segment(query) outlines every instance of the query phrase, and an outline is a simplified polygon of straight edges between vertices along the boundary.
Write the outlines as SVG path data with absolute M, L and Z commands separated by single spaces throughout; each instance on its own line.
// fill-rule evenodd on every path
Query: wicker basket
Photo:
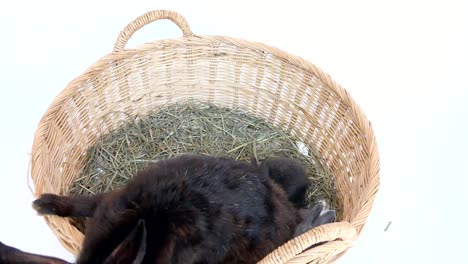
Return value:
M 151 11 L 132 21 L 119 35 L 112 52 L 95 63 L 80 76 L 73 80 L 54 100 L 42 118 L 36 131 L 32 151 L 31 175 L 34 183 L 36 196 L 47 192 L 65 194 L 72 182 L 82 168 L 87 147 L 93 144 L 102 132 L 108 132 L 119 127 L 129 116 L 142 115 L 167 103 L 194 100 L 204 101 L 231 108 L 237 108 L 263 118 L 291 133 L 318 151 L 324 164 L 334 175 L 342 212 L 338 222 L 318 227 L 283 245 L 263 259 L 260 263 L 330 263 L 342 256 L 358 237 L 370 212 L 379 184 L 379 156 L 371 125 L 360 109 L 344 89 L 332 81 L 329 76 L 307 61 L 265 44 L 221 36 L 200 36 L 192 33 L 185 19 L 177 13 L 169 11 Z M 159 19 L 169 19 L 179 26 L 183 33 L 183 38 L 159 40 L 131 49 L 124 48 L 131 35 L 145 25 Z M 75 255 L 79 252 L 83 236 L 66 218 L 45 216 L 45 220 L 64 246 Z M 308 250 L 311 245 L 323 241 L 328 242 Z

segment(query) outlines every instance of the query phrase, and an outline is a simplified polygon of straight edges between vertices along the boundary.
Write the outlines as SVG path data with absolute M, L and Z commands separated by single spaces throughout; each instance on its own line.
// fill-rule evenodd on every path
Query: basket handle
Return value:
M 337 222 L 318 226 L 295 238 L 284 244 L 262 259 L 258 264 L 279 263 L 277 259 L 281 259 L 281 264 L 293 259 L 296 255 L 300 254 L 306 250 L 311 246 L 321 242 L 333 241 L 338 239 L 344 241 L 352 241 L 357 236 L 357 230 L 348 222 L 344 221 L 342 222 Z M 302 264 L 306 262 L 298 262 Z
M 126 26 L 120 33 L 115 43 L 113 51 L 118 52 L 124 50 L 126 44 L 132 35 L 138 30 L 144 26 L 155 21 L 162 19 L 168 19 L 175 23 L 181 30 L 184 37 L 188 37 L 193 35 L 189 25 L 185 18 L 177 12 L 165 10 L 155 10 L 143 14 L 135 19 Z

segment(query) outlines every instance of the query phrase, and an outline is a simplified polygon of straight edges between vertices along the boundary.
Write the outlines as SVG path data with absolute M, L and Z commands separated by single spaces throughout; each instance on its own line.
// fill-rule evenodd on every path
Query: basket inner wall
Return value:
M 317 76 L 290 62 L 262 51 L 216 42 L 202 42 L 191 45 L 161 41 L 152 44 L 151 48 L 117 60 L 101 61 L 101 68 L 72 82 L 56 99 L 43 118 L 36 134 L 33 158 L 32 171 L 37 194 L 48 192 L 64 194 L 82 168 L 87 147 L 95 143 L 99 136 L 119 127 L 124 122 L 132 117 L 153 111 L 166 104 L 193 100 L 209 102 L 224 107 L 237 108 L 265 119 L 273 124 L 286 130 L 320 153 L 323 165 L 330 169 L 335 178 L 342 214 L 340 220 L 352 221 L 358 212 L 366 185 L 364 174 L 368 173 L 365 168 L 368 157 L 367 146 L 349 105 L 321 81 Z M 81 239 L 81 234 L 68 223 L 62 222 L 63 226 L 53 228 L 65 228 Z M 66 247 L 76 253 L 81 242 Z

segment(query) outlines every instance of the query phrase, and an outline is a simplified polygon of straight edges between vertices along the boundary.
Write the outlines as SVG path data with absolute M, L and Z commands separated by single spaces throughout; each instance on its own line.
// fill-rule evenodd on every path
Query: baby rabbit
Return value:
M 142 263 L 255 263 L 279 246 L 293 237 L 296 227 L 301 221 L 299 211 L 289 202 L 284 190 L 268 177 L 260 173 L 258 169 L 239 161 L 202 155 L 188 154 L 155 163 L 134 177 L 122 189 L 89 197 L 71 197 L 45 194 L 33 203 L 35 209 L 41 214 L 51 214 L 66 217 L 89 217 L 81 253 L 77 259 L 77 263 L 102 263 L 117 250 L 124 239 L 137 227 L 140 220 L 144 220 L 146 231 L 146 248 Z M 131 243 L 142 246 L 137 236 Z M 136 255 L 134 251 L 128 254 Z
M 39 214 L 67 217 L 88 217 L 87 226 L 81 252 L 78 257 L 76 263 L 165 263 L 169 264 L 188 263 L 255 263 L 282 244 L 307 229 L 322 221 L 316 219 L 318 210 L 324 207 L 299 210 L 288 200 L 288 196 L 294 198 L 302 196 L 290 195 L 297 189 L 291 184 L 278 185 L 262 166 L 258 167 L 231 159 L 191 154 L 185 155 L 151 164 L 132 179 L 121 189 L 88 197 L 78 196 L 61 196 L 53 194 L 44 194 L 32 203 Z M 0 248 L 0 259 L 5 263 L 68 263 L 58 259 L 26 253 L 2 244 Z M 273 162 L 268 164 L 268 172 L 274 174 L 279 183 L 291 171 L 275 169 L 283 167 Z M 287 196 L 284 187 L 291 191 Z

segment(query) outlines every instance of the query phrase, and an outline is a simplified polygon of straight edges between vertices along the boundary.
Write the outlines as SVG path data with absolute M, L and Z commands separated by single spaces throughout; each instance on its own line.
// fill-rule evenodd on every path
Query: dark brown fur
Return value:
M 262 173 L 272 179 L 283 188 L 287 195 L 290 202 L 292 202 L 297 208 L 304 207 L 306 192 L 310 183 L 307 177 L 305 169 L 299 161 L 290 158 L 282 157 L 277 157 L 273 158 L 268 158 L 262 161 L 259 167 Z M 251 163 L 255 166 L 257 166 L 257 162 L 255 158 L 252 158 Z
M 13 247 L 4 244 L 0 242 L 0 263 L 5 264 L 17 264 L 32 263 L 55 264 L 68 264 L 68 262 L 57 258 L 29 253 L 21 251 Z
M 288 240 L 293 236 L 295 228 L 301 220 L 298 212 L 288 200 L 284 190 L 251 165 L 234 160 L 200 155 L 183 155 L 178 157 L 153 164 L 137 175 L 123 189 L 95 197 L 100 201 L 87 198 L 87 202 L 69 203 L 79 198 L 44 195 L 34 203 L 39 212 L 50 213 L 65 216 L 84 216 L 95 215 L 88 221 L 82 252 L 76 263 L 101 263 L 131 231 L 140 219 L 145 219 L 147 233 L 146 246 L 147 250 L 143 263 L 183 263 L 254 263 Z
M 265 162 L 260 167 L 226 158 L 217 158 L 203 155 L 188 154 L 152 164 L 138 174 L 125 186 L 118 190 L 89 197 L 69 197 L 50 194 L 44 194 L 32 204 L 40 214 L 51 214 L 66 217 L 88 217 L 87 227 L 81 253 L 76 263 L 130 263 L 161 263 L 165 264 L 192 263 L 255 263 L 279 246 L 295 236 L 297 226 L 305 227 L 300 212 L 290 201 L 299 201 L 302 196 L 302 181 L 298 180 L 305 176 L 295 163 L 281 164 L 284 160 L 278 159 Z M 14 257 L 14 248 L 7 248 L 0 256 Z M 289 185 L 282 180 L 292 175 L 296 179 Z

